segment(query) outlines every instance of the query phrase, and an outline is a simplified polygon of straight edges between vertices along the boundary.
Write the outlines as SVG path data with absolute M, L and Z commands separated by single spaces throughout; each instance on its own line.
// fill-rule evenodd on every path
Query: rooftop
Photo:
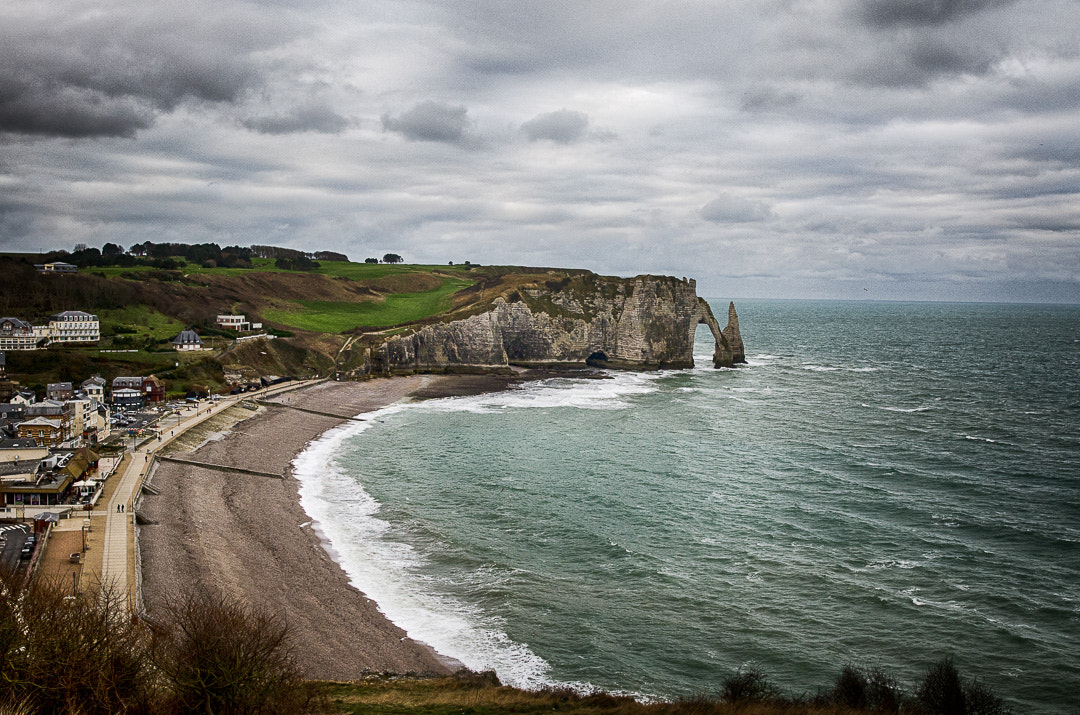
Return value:
M 34 438 L 5 438 L 0 440 L 0 449 L 29 449 L 36 448 L 39 446 Z
M 194 330 L 183 330 L 172 342 L 173 345 L 190 345 L 194 344 L 201 345 L 202 343 L 201 337 Z

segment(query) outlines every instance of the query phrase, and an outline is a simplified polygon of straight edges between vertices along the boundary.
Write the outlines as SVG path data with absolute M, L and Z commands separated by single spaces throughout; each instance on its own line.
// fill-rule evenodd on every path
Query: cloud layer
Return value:
M 757 2 L 533 1 L 510 4 L 488 0 L 351 4 L 286 0 L 259 5 L 229 0 L 195 2 L 30 0 L 0 6 L 0 242 L 9 251 L 160 240 L 268 243 L 341 251 L 360 259 L 392 251 L 418 263 L 473 262 L 579 266 L 607 273 L 664 272 L 698 277 L 701 290 L 719 295 L 1080 301 L 1080 48 L 1080 7 L 1070 0 L 768 0 Z

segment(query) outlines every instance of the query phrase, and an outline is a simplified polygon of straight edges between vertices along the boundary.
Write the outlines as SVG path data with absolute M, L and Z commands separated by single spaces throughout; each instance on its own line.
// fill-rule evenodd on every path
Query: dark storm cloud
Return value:
M 409 140 L 451 143 L 458 143 L 462 141 L 470 124 L 466 107 L 462 105 L 455 106 L 428 100 L 395 117 L 386 112 L 381 118 L 383 129 L 400 134 Z
M 859 13 L 866 22 L 873 27 L 886 28 L 901 26 L 925 26 L 940 25 L 993 8 L 1010 5 L 1015 0 L 871 0 L 861 5 Z
M 11 82 L 9 77 L 0 77 L 0 131 L 19 134 L 60 136 L 76 138 L 98 136 L 131 136 L 138 130 L 150 126 L 153 120 L 153 110 L 148 104 L 129 97 L 111 97 L 85 88 L 63 87 L 50 90 L 40 85 L 32 86 L 25 82 Z
M 569 144 L 579 140 L 584 137 L 589 125 L 588 115 L 583 112 L 562 109 L 548 113 L 541 114 L 522 124 L 521 130 L 531 141 L 548 140 L 563 144 Z
M 1000 56 L 984 46 L 931 37 L 915 37 L 893 41 L 887 50 L 852 68 L 850 78 L 857 83 L 873 86 L 918 87 L 936 79 L 964 75 L 983 75 L 992 71 Z
M 0 132 L 71 137 L 128 136 L 151 125 L 158 114 L 174 110 L 183 101 L 235 102 L 245 90 L 259 83 L 261 70 L 248 54 L 253 50 L 268 47 L 284 37 L 285 30 L 274 18 L 258 18 L 244 11 L 219 10 L 219 18 L 201 12 L 197 2 L 186 15 L 169 7 L 137 6 L 104 2 L 91 13 L 77 3 L 59 2 L 52 4 L 28 3 L 0 25 Z M 229 27 L 229 19 L 244 27 Z

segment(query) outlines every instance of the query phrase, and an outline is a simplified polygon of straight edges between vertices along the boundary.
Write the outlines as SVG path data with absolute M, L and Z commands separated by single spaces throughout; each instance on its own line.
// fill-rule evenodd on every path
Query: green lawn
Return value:
M 379 327 L 388 327 L 421 319 L 448 310 L 452 307 L 451 297 L 454 292 L 471 285 L 470 281 L 460 279 L 446 278 L 436 290 L 422 292 L 390 294 L 384 301 L 365 303 L 314 301 L 303 301 L 303 311 L 263 310 L 263 317 L 268 321 L 299 329 L 317 332 L 337 333 L 360 326 Z M 410 270 L 415 273 L 416 267 L 411 265 Z M 364 264 L 341 264 L 354 266 Z M 372 268 L 383 268 L 372 264 Z
M 302 301 L 303 308 L 298 310 L 268 309 L 260 312 L 266 321 L 289 327 L 316 332 L 339 333 L 359 326 L 388 327 L 419 320 L 449 309 L 452 305 L 451 297 L 453 293 L 472 284 L 470 272 L 465 266 L 445 266 L 405 264 L 371 264 L 351 262 L 325 261 L 311 273 L 358 281 L 372 281 L 391 276 L 421 273 L 440 275 L 441 285 L 434 290 L 394 293 L 379 302 L 363 303 L 316 301 Z M 112 333 L 116 325 L 134 326 L 140 335 L 150 335 L 157 339 L 172 338 L 185 326 L 160 314 L 148 314 L 141 309 L 101 311 L 102 333 Z M 255 258 L 252 269 L 228 268 L 205 268 L 191 262 L 179 270 L 186 274 L 216 274 L 234 276 L 257 272 L 286 272 L 275 267 L 273 260 Z M 154 270 L 146 266 L 93 268 L 86 270 L 109 277 Z
M 134 328 L 136 332 L 130 335 L 149 335 L 157 339 L 173 338 L 187 326 L 178 321 L 143 305 L 135 305 L 117 309 L 106 309 L 97 311 L 102 335 L 110 335 L 115 332 L 117 327 Z

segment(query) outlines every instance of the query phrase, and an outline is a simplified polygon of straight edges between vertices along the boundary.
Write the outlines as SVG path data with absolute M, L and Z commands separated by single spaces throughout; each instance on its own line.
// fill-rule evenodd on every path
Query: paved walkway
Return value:
M 110 479 L 119 479 L 107 501 L 106 519 L 100 577 L 102 583 L 121 587 L 127 592 L 130 606 L 134 611 L 137 603 L 134 544 L 134 499 L 148 471 L 152 466 L 154 453 L 191 428 L 243 400 L 261 398 L 306 386 L 315 381 L 297 381 L 262 389 L 256 392 L 232 396 L 207 406 L 187 407 L 182 410 L 175 426 L 168 425 L 175 417 L 164 418 L 158 423 L 162 439 L 149 441 L 135 449 L 125 467 Z

